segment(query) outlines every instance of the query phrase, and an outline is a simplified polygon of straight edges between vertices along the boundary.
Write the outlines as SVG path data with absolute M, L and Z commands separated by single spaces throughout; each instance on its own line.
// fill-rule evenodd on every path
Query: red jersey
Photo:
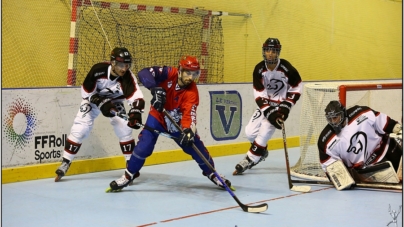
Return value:
M 164 108 L 182 128 L 192 128 L 196 126 L 196 117 L 197 107 L 199 104 L 199 94 L 195 81 L 182 89 L 178 84 L 178 69 L 174 67 L 169 67 L 165 66 L 163 67 L 152 67 L 141 70 L 138 75 L 144 86 L 148 88 L 157 87 L 162 87 L 166 92 L 166 102 Z M 152 105 L 149 114 L 156 118 L 170 133 L 179 131 L 171 124 L 169 120 L 164 118 L 164 113 L 159 113 Z M 151 81 L 154 80 L 155 84 Z

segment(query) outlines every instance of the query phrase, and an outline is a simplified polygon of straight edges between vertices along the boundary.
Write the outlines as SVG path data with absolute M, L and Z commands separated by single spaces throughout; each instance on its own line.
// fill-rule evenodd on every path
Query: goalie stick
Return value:
M 162 132 L 158 130 L 143 124 L 137 123 L 136 124 L 137 126 L 142 127 L 150 131 L 166 137 L 169 138 L 176 140 L 180 139 L 176 137 L 164 132 Z M 110 112 L 110 113 L 123 119 L 127 121 L 128 121 L 129 117 L 127 115 L 113 111 L 112 109 Z
M 296 186 L 292 184 L 291 176 L 290 171 L 289 159 L 288 155 L 286 139 L 286 136 L 284 122 L 282 121 L 280 121 L 280 123 L 282 127 L 282 131 L 284 147 L 285 158 L 286 166 L 288 181 L 289 186 L 290 190 L 298 192 L 308 192 L 312 189 L 311 188 L 310 186 Z
M 192 148 L 193 148 L 208 167 L 215 175 L 217 178 L 222 184 L 226 190 L 230 193 L 233 198 L 238 204 L 242 209 L 243 211 L 253 213 L 258 213 L 266 211 L 268 209 L 268 205 L 265 203 L 253 206 L 249 206 L 242 203 L 240 201 L 232 191 L 227 185 L 216 171 L 215 169 L 203 155 L 199 149 L 193 144 L 192 143 Z M 180 126 L 179 126 L 165 109 L 162 111 L 172 124 L 182 133 L 183 131 Z
M 357 184 L 356 182 L 354 187 L 363 188 L 385 189 L 402 190 L 402 186 L 404 186 L 400 183 L 391 183 L 383 182 L 385 183 L 371 182 L 358 182 Z M 328 185 L 332 185 L 333 187 L 333 183 L 328 181 L 320 181 L 300 180 L 292 180 L 293 183 L 315 184 Z

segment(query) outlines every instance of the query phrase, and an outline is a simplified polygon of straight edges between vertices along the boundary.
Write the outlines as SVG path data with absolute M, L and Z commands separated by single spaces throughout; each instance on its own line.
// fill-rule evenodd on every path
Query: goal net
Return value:
M 179 58 L 184 54 L 197 56 L 201 64 L 201 75 L 198 83 L 223 83 L 223 31 L 220 17 L 212 15 L 212 11 L 172 7 L 154 6 L 84 0 L 72 0 L 72 10 L 69 57 L 67 84 L 73 86 L 81 85 L 91 66 L 97 62 L 110 60 L 110 52 L 115 47 L 122 46 L 128 48 L 133 58 L 132 72 L 139 72 L 143 67 L 156 66 L 177 66 Z
M 322 83 L 309 83 L 305 84 L 302 100 L 302 107 L 300 119 L 300 157 L 296 164 L 291 169 L 291 175 L 295 177 L 316 180 L 320 180 L 328 181 L 320 165 L 317 144 L 318 137 L 326 125 L 328 124 L 324 115 L 324 110 L 327 104 L 332 100 L 339 100 L 348 108 L 357 105 L 363 105 L 368 106 L 375 110 L 385 113 L 394 119 L 400 121 L 402 118 L 402 83 L 383 83 L 377 82 L 364 84 L 352 82 L 326 82 Z

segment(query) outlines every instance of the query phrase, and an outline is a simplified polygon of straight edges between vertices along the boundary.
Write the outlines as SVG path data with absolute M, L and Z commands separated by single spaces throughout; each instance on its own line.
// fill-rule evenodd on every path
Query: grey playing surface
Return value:
M 48 226 L 56 227 L 61 226 L 133 227 L 140 226 L 173 227 L 184 226 L 201 227 L 212 226 L 227 227 L 308 226 L 313 227 L 336 226 L 385 226 L 393 219 L 389 211 L 389 207 L 397 212 L 402 202 L 402 193 L 359 189 L 347 191 L 338 191 L 329 186 L 312 185 L 310 194 L 290 191 L 288 187 L 283 150 L 270 151 L 266 160 L 240 176 L 233 176 L 234 167 L 245 155 L 237 155 L 214 158 L 217 171 L 227 177 L 237 189 L 234 193 L 243 204 L 254 205 L 266 202 L 269 206 L 266 212 L 257 214 L 243 212 L 228 192 L 215 186 L 208 178 L 204 177 L 194 161 L 189 161 L 143 167 L 139 178 L 135 179 L 135 184 L 118 193 L 104 193 L 110 182 L 118 178 L 123 174 L 123 170 L 119 170 L 69 176 L 64 177 L 60 182 L 55 183 L 53 178 L 2 185 L 2 226 L 8 227 L 17 226 L 41 227 Z M 298 148 L 289 148 L 290 164 L 294 166 L 299 154 Z M 402 226 L 402 212 L 397 219 L 397 226 Z

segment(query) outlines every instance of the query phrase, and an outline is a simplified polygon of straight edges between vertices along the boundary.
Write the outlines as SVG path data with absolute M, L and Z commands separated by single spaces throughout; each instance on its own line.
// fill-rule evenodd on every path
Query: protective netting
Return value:
M 327 180 L 327 179 L 320 165 L 317 145 L 317 141 L 321 132 L 328 123 L 327 122 L 324 114 L 324 110 L 328 103 L 333 100 L 339 100 L 339 86 L 343 84 L 340 82 L 325 82 L 321 83 L 309 83 L 305 84 L 302 99 L 302 108 L 300 118 L 300 157 L 296 164 L 291 169 L 291 175 L 296 177 L 317 180 Z M 347 108 L 357 105 L 369 106 L 375 110 L 385 113 L 394 119 L 399 121 L 402 117 L 402 89 L 384 89 L 381 86 L 379 90 L 374 90 L 348 91 L 347 94 L 346 104 Z M 361 84 L 356 82 L 344 82 L 343 85 L 354 84 Z M 379 82 L 366 83 L 365 84 L 384 84 Z
M 181 8 L 159 8 L 126 4 L 123 9 L 121 4 L 105 3 L 92 1 L 86 2 L 77 7 L 77 19 L 75 33 L 75 45 L 74 56 L 71 62 L 73 73 L 68 81 L 69 85 L 81 85 L 92 65 L 97 62 L 110 60 L 110 52 L 115 47 L 127 47 L 133 57 L 132 71 L 136 73 L 145 67 L 154 66 L 178 66 L 178 60 L 183 55 L 195 55 L 201 62 L 201 76 L 198 83 L 223 83 L 224 68 L 223 49 L 223 31 L 221 23 L 221 18 L 211 15 L 210 11 L 179 9 Z

